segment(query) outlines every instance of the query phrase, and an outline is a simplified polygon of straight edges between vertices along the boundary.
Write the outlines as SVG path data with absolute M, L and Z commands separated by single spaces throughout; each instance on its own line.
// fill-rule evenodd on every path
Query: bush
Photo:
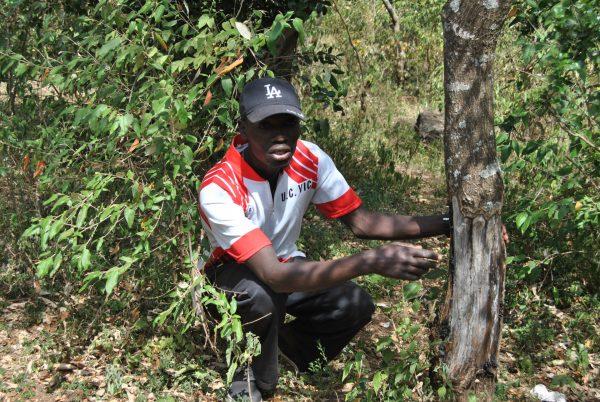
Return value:
M 499 125 L 504 132 L 498 136 L 499 149 L 510 184 L 506 200 L 510 216 L 522 236 L 516 242 L 513 261 L 518 267 L 514 272 L 518 278 L 550 283 L 553 276 L 567 282 L 580 281 L 594 293 L 600 284 L 599 268 L 600 212 L 599 190 L 600 164 L 598 118 L 600 99 L 597 89 L 599 63 L 600 23 L 595 12 L 600 4 L 594 0 L 564 0 L 560 1 L 529 1 L 518 3 L 511 13 L 515 16 L 511 24 L 518 34 L 517 43 L 521 51 L 521 65 L 518 73 L 511 83 L 515 92 L 505 92 L 504 102 L 508 101 L 507 112 Z
M 237 94 L 245 82 L 260 76 L 273 74 L 267 61 L 276 60 L 279 39 L 287 29 L 304 36 L 303 21 L 320 2 L 286 3 L 261 2 L 265 11 L 253 10 L 249 6 L 228 15 L 227 8 L 215 2 L 196 2 L 191 9 L 186 2 L 103 0 L 94 5 L 66 0 L 59 2 L 37 1 L 11 1 L 2 10 L 4 21 L 0 59 L 1 82 L 6 83 L 6 95 L 0 103 L 0 161 L 0 185 L 9 197 L 0 206 L 8 209 L 0 221 L 0 228 L 9 230 L 8 244 L 24 261 L 11 260 L 13 275 L 1 278 L 5 288 L 20 275 L 29 280 L 34 265 L 37 278 L 47 287 L 75 284 L 85 291 L 121 301 L 126 307 L 136 303 L 142 317 L 152 316 L 156 325 L 171 317 L 177 331 L 186 331 L 196 318 L 191 306 L 191 271 L 208 245 L 199 241 L 203 236 L 197 209 L 196 192 L 206 169 L 223 153 L 236 129 L 238 113 Z M 234 358 L 251 359 L 237 344 L 254 342 L 244 338 L 235 306 L 202 281 L 202 303 L 215 305 L 225 316 L 215 330 L 231 341 L 227 350 L 230 379 L 235 368 Z M 244 22 L 231 17 L 239 11 Z

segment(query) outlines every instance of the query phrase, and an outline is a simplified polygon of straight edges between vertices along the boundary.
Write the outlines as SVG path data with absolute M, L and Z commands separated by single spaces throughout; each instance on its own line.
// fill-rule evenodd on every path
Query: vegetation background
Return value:
M 286 71 L 300 90 L 308 117 L 303 136 L 322 145 L 371 209 L 422 215 L 446 210 L 442 141 L 422 142 L 412 129 L 419 111 L 443 107 L 441 0 L 393 0 L 400 22 L 396 32 L 382 1 L 278 2 L 193 2 L 102 0 L 98 2 L 5 0 L 0 11 L 0 251 L 0 397 L 12 400 L 44 399 L 221 400 L 233 369 L 257 353 L 255 339 L 245 337 L 233 305 L 191 271 L 204 250 L 194 193 L 206 169 L 221 157 L 236 128 L 238 90 L 253 77 Z M 497 400 L 527 400 L 538 382 L 566 394 L 569 400 L 600 400 L 599 201 L 600 140 L 598 136 L 600 36 L 598 0 L 517 0 L 510 11 L 496 58 L 496 106 L 497 140 L 506 182 L 504 218 L 511 236 Z M 378 277 L 359 278 L 378 303 L 374 320 L 333 364 L 316 364 L 310 375 L 295 377 L 283 366 L 281 386 L 274 400 L 436 400 L 453 398 L 448 384 L 431 384 L 428 372 L 444 370 L 429 363 L 437 341 L 428 337 L 437 307 L 443 300 L 446 271 L 441 267 L 423 280 L 409 284 Z M 312 211 L 306 217 L 301 243 L 311 258 L 335 258 L 379 244 L 355 240 L 338 223 L 325 220 Z M 215 304 L 224 316 L 215 328 L 194 312 L 192 294 L 202 303 Z M 299 36 L 298 58 L 281 60 L 281 40 L 291 32 Z M 440 237 L 420 242 L 447 255 L 448 240 Z

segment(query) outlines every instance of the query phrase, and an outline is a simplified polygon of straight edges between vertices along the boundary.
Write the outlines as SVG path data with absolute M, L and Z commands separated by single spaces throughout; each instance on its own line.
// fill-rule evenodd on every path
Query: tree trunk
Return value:
M 445 304 L 440 315 L 445 341 L 441 356 L 448 369 L 448 374 L 459 400 L 467 400 L 470 393 L 476 393 L 479 400 L 489 400 L 493 397 L 497 375 L 497 363 L 501 330 L 505 269 L 505 250 L 502 238 L 501 212 L 503 197 L 503 185 L 500 167 L 497 160 L 494 127 L 493 98 L 493 62 L 496 43 L 509 6 L 508 0 L 449 0 L 443 9 L 444 43 L 445 128 L 444 137 L 447 181 L 452 208 L 454 226 L 450 278 Z

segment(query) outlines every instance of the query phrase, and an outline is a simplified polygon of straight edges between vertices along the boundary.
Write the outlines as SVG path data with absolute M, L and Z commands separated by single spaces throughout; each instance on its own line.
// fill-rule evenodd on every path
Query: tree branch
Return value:
M 386 9 L 388 12 L 392 21 L 392 26 L 394 33 L 398 33 L 400 30 L 400 25 L 398 16 L 396 11 L 392 3 L 388 0 L 382 0 Z

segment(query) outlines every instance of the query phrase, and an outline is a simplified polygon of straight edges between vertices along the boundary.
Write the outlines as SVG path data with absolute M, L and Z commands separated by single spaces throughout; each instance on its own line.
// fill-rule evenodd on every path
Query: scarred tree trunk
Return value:
M 493 396 L 497 375 L 497 361 L 501 328 L 501 312 L 503 301 L 505 269 L 505 252 L 501 227 L 501 210 L 503 198 L 503 185 L 500 168 L 497 160 L 494 130 L 493 95 L 493 62 L 496 43 L 509 6 L 509 0 L 450 0 L 443 9 L 444 45 L 445 127 L 444 131 L 447 183 L 453 207 L 453 262 L 445 305 L 440 315 L 445 341 L 441 357 L 447 366 L 449 376 L 459 400 L 466 400 L 470 393 L 477 393 L 478 400 L 489 399 Z

